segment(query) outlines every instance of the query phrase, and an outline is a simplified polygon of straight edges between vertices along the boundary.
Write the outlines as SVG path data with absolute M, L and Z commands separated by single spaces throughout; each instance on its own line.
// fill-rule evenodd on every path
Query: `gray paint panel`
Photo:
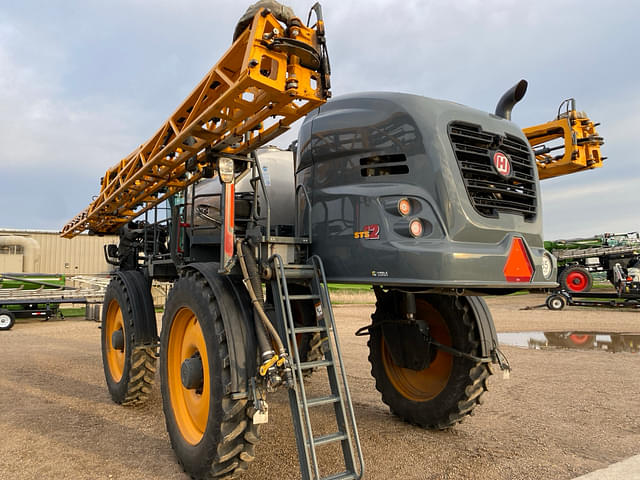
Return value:
M 316 115 L 307 119 L 300 133 L 298 154 L 302 160 L 296 180 L 310 191 L 312 207 L 312 251 L 323 257 L 330 281 L 414 285 L 484 287 L 520 289 L 526 285 L 507 282 L 503 270 L 514 237 L 524 238 L 536 272 L 529 286 L 554 287 L 554 282 L 544 280 L 541 271 L 543 249 L 540 195 L 536 198 L 537 216 L 527 221 L 522 214 L 500 212 L 495 218 L 483 216 L 471 205 L 446 128 L 451 122 L 460 121 L 480 126 L 484 131 L 518 138 L 528 144 L 521 130 L 511 122 L 461 105 L 412 95 L 392 93 L 372 93 L 339 97 L 320 108 Z M 393 207 L 393 202 L 402 197 L 410 198 L 412 214 L 403 218 Z M 409 219 L 420 219 L 425 227 L 422 238 L 414 239 L 408 232 Z M 378 238 L 354 238 L 371 226 L 378 230 Z M 299 214 L 299 220 L 308 213 L 308 208 Z M 537 184 L 537 172 L 532 162 Z

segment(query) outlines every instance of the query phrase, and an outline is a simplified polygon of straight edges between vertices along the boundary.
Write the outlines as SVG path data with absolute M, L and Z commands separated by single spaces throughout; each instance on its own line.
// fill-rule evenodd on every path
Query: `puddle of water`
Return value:
M 640 352 L 640 333 L 621 333 L 577 331 L 555 332 L 530 331 L 528 332 L 520 332 L 498 333 L 498 340 L 500 344 L 534 349 L 558 348 L 588 350 L 602 350 L 614 353 L 619 352 L 627 352 L 636 353 Z

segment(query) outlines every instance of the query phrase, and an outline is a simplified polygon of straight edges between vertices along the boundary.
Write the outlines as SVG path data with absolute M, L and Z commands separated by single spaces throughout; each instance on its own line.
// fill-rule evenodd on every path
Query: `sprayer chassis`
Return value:
M 403 420 L 429 428 L 447 428 L 459 422 L 481 402 L 492 362 L 507 370 L 509 364 L 500 352 L 491 315 L 479 293 L 506 293 L 524 288 L 554 288 L 555 260 L 543 249 L 537 175 L 532 152 L 521 131 L 507 120 L 453 104 L 409 95 L 372 93 L 338 98 L 309 115 L 301 128 L 297 154 L 266 147 L 247 157 L 228 156 L 226 174 L 193 185 L 170 202 L 169 209 L 148 211 L 143 221 L 122 227 L 120 245 L 107 248 L 107 259 L 120 269 L 113 281 L 141 294 L 150 278 L 175 282 L 166 304 L 159 344 L 167 424 L 177 455 L 192 475 L 203 469 L 226 468 L 227 461 L 205 465 L 195 460 L 227 448 L 246 459 L 259 424 L 267 419 L 266 393 L 286 384 L 289 389 L 303 479 L 318 478 L 315 443 L 341 441 L 347 478 L 359 478 L 362 471 L 359 443 L 333 319 L 327 281 L 373 285 L 377 301 L 371 324 L 362 328 L 360 334 L 367 335 L 372 373 L 384 402 Z M 230 445 L 212 444 L 204 452 L 190 446 L 200 428 L 225 428 L 209 415 L 191 430 L 192 415 L 181 416 L 173 398 L 213 384 L 225 377 L 224 394 L 211 400 L 246 405 L 246 414 L 233 419 L 244 439 Z M 334 398 L 338 433 L 314 439 L 307 409 Z M 303 371 L 327 367 L 332 393 L 322 399 L 305 400 Z M 155 349 L 155 322 L 139 322 L 133 317 L 132 349 Z M 110 306 L 105 299 L 105 351 L 121 343 Z M 503 176 L 495 159 L 501 155 L 509 161 L 514 174 Z M 114 389 L 116 401 L 132 401 L 127 389 Z M 187 339 L 203 337 L 193 354 Z M 209 376 L 198 371 L 209 364 Z M 194 317 L 200 329 L 191 330 Z M 214 352 L 214 360 L 200 360 Z

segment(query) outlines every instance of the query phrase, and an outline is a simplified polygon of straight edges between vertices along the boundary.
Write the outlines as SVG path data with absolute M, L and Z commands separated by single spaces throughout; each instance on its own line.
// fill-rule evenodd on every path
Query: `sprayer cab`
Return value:
M 307 206 L 302 195 L 298 195 L 298 226 L 311 228 L 312 252 L 323 257 L 330 282 L 412 286 L 479 291 L 500 289 L 545 288 L 555 287 L 555 260 L 543 249 L 541 205 L 535 160 L 529 144 L 520 129 L 502 116 L 485 113 L 454 103 L 401 93 L 363 93 L 336 98 L 308 115 L 299 133 L 297 173 L 298 193 L 305 191 L 310 199 Z M 514 96 L 522 96 L 522 87 L 515 86 L 500 111 L 511 111 Z

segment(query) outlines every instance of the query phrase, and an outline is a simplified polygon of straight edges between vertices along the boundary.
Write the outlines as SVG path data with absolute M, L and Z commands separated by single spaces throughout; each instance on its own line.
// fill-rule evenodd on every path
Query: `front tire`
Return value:
M 166 303 L 161 338 L 161 384 L 165 419 L 172 446 L 180 464 L 193 478 L 230 477 L 247 469 L 249 464 L 254 458 L 254 446 L 259 438 L 258 428 L 247 414 L 248 399 L 233 399 L 230 393 L 231 377 L 228 339 L 216 297 L 205 279 L 198 272 L 190 271 L 173 285 Z
M 376 388 L 381 392 L 383 402 L 388 405 L 393 413 L 408 422 L 426 428 L 445 429 L 458 423 L 476 407 L 487 388 L 486 382 L 490 372 L 487 364 L 451 355 L 434 347 L 428 367 L 418 370 L 402 367 L 395 363 L 384 336 L 383 322 L 394 322 L 402 318 L 396 310 L 392 291 L 381 295 L 378 299 L 369 341 L 371 372 L 376 381 Z M 416 295 L 416 320 L 424 320 L 428 324 L 430 335 L 440 343 L 477 356 L 480 351 L 479 337 L 471 309 L 466 299 L 437 295 Z M 407 332 L 408 336 L 421 335 L 416 327 L 414 332 Z

